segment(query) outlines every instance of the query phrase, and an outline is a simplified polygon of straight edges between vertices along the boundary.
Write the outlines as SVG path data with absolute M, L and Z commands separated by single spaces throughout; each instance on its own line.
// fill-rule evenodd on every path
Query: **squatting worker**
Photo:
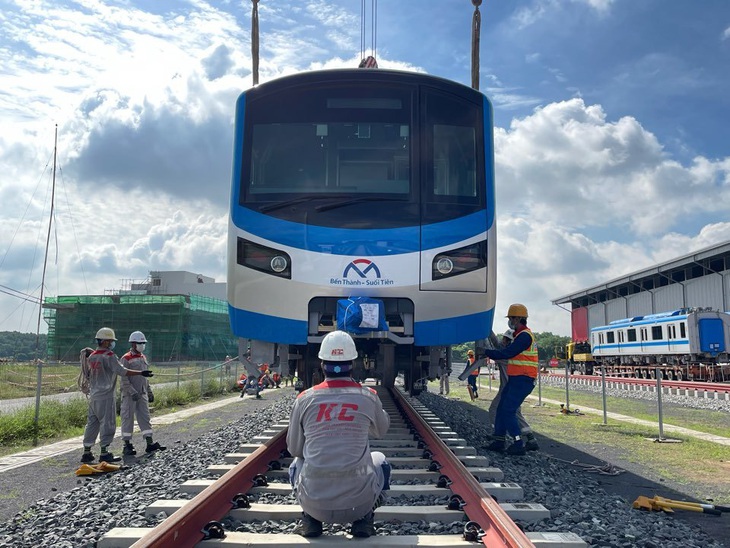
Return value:
M 514 338 L 511 344 L 500 350 L 485 349 L 485 356 L 495 360 L 507 360 L 507 370 L 508 380 L 502 392 L 496 412 L 494 434 L 494 440 L 486 449 L 501 452 L 505 451 L 505 436 L 508 432 L 515 440 L 505 452 L 512 455 L 523 455 L 527 452 L 517 417 L 517 411 L 525 399 L 533 391 L 538 373 L 538 352 L 534 337 L 527 325 L 528 310 L 523 304 L 512 304 L 509 308 L 507 313 L 508 325 L 514 332 Z
M 141 371 L 126 369 L 119 361 L 113 350 L 117 340 L 114 331 L 107 327 L 102 327 L 96 334 L 97 348 L 88 356 L 89 376 L 89 403 L 87 421 L 83 438 L 84 451 L 81 459 L 81 463 L 89 463 L 94 461 L 94 457 L 91 451 L 98 434 L 101 448 L 99 461 L 114 462 L 122 460 L 109 452 L 108 448 L 113 440 L 116 428 L 115 395 L 117 376 L 137 376 L 152 377 L 153 373 L 148 370 Z
M 150 453 L 167 448 L 154 441 L 149 408 L 149 403 L 154 403 L 154 394 L 147 378 L 140 376 L 131 377 L 125 376 L 121 378 L 121 432 L 124 443 L 123 455 L 131 456 L 136 454 L 132 441 L 135 415 L 142 435 L 146 442 L 145 452 Z M 133 331 L 129 338 L 131 348 L 120 360 L 121 364 L 127 369 L 138 371 L 144 371 L 150 369 L 144 352 L 147 341 L 145 335 L 140 331 Z
M 287 437 L 288 450 L 294 458 L 289 470 L 290 480 L 298 501 L 303 510 L 301 536 L 316 537 L 322 534 L 322 523 L 352 523 L 350 534 L 356 537 L 368 537 L 375 534 L 373 510 L 383 501 L 384 491 L 388 490 L 391 468 L 383 453 L 370 451 L 368 436 L 381 437 L 388 431 L 389 419 L 375 391 L 362 386 L 350 377 L 354 361 L 357 356 L 356 346 L 350 335 L 343 331 L 333 331 L 323 338 L 319 353 L 325 377 L 323 382 L 299 394 L 292 409 Z
M 487 414 L 487 423 L 493 432 L 497 409 L 505 388 L 509 380 L 507 373 L 507 360 L 498 360 L 496 363 L 499 373 L 500 384 L 497 393 L 491 402 Z M 520 428 L 521 432 L 525 439 L 525 447 L 527 451 L 535 451 L 539 450 L 539 446 L 530 426 L 524 418 L 521 412 L 521 408 L 518 408 L 516 415 Z M 510 345 L 514 339 L 514 330 L 508 329 L 503 335 L 500 342 L 492 332 L 489 338 L 494 348 L 499 349 L 503 349 Z

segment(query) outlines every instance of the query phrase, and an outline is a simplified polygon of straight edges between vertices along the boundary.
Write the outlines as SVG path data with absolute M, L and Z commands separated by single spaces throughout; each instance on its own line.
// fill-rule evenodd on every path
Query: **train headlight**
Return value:
M 484 241 L 460 248 L 440 253 L 433 258 L 432 265 L 432 279 L 437 280 L 462 274 L 486 267 L 487 261 L 487 243 L 485 239 Z
M 282 278 L 291 279 L 291 260 L 288 254 L 282 251 L 261 245 L 242 238 L 238 238 L 237 243 L 237 263 L 242 266 Z
M 283 255 L 277 255 L 271 259 L 270 264 L 271 269 L 276 273 L 281 273 L 285 271 L 288 267 L 288 261 Z
M 436 270 L 442 275 L 446 276 L 452 272 L 454 266 L 452 260 L 447 257 L 440 257 L 436 263 Z

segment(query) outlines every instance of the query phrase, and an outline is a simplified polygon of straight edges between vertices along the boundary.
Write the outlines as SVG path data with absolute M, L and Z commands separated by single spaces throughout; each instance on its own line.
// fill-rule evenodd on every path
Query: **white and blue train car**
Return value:
M 700 309 L 682 309 L 676 311 L 640 316 L 613 321 L 608 325 L 591 328 L 591 348 L 594 359 L 607 368 L 608 372 L 652 379 L 658 366 L 666 378 L 693 380 L 724 380 L 730 371 L 727 364 L 730 347 L 730 314 L 723 312 Z
M 483 94 L 466 86 L 424 74 L 374 69 L 346 69 L 309 72 L 281 78 L 245 91 L 237 101 L 228 247 L 228 297 L 231 328 L 252 361 L 288 365 L 308 387 L 318 366 L 317 349 L 323 337 L 338 326 L 354 335 L 365 376 L 378 376 L 391 385 L 399 371 L 404 372 L 409 391 L 417 391 L 423 378 L 433 376 L 449 345 L 485 339 L 491 331 L 496 290 L 496 245 L 491 104 Z

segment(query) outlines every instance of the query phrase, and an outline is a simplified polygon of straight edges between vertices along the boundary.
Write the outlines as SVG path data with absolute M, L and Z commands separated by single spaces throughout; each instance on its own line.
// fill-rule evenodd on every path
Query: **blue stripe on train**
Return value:
M 241 207 L 234 207 L 232 211 L 232 221 L 238 227 L 267 240 L 298 249 L 320 252 L 324 249 L 329 253 L 340 255 L 360 255 L 379 256 L 418 252 L 422 248 L 429 249 L 447 246 L 456 244 L 485 231 L 487 224 L 487 211 L 483 210 L 458 219 L 422 226 L 403 227 L 391 229 L 350 229 L 332 228 L 296 223 L 279 219 Z
M 492 323 L 494 310 L 460 317 L 418 322 L 414 326 L 414 337 L 416 346 L 430 346 L 456 344 L 465 341 L 475 341 L 485 337 Z M 283 344 L 301 345 L 306 344 L 308 328 L 307 321 L 287 319 L 238 309 L 229 305 L 229 315 L 232 331 L 237 337 L 245 336 L 238 327 L 246 325 L 245 338 L 267 341 L 276 341 Z
M 643 347 L 658 347 L 663 346 L 668 348 L 671 343 L 672 346 L 683 345 L 689 345 L 689 339 L 674 339 L 670 342 L 666 341 L 662 341 L 648 342 L 650 341 L 627 343 L 599 345 L 595 347 L 594 353 L 597 351 L 615 350 L 622 349 L 635 349 Z

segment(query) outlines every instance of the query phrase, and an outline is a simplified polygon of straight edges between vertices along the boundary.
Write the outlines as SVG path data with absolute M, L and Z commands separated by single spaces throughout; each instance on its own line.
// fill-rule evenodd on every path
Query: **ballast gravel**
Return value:
M 206 466 L 222 462 L 223 456 L 262 432 L 271 424 L 288 417 L 294 397 L 294 393 L 271 403 L 265 412 L 250 413 L 237 420 L 202 435 L 195 442 L 174 444 L 168 441 L 168 450 L 162 455 L 146 459 L 119 472 L 87 479 L 78 487 L 36 503 L 0 526 L 0 547 L 66 548 L 92 547 L 104 533 L 115 527 L 152 527 L 167 516 L 145 517 L 145 507 L 158 499 L 190 498 L 178 489 L 184 481 L 205 477 Z M 723 544 L 713 540 L 697 528 L 660 514 L 631 510 L 631 502 L 604 492 L 594 477 L 561 465 L 539 453 L 531 453 L 519 459 L 489 453 L 493 465 L 503 468 L 506 481 L 517 481 L 525 490 L 525 501 L 542 503 L 550 509 L 552 517 L 536 524 L 521 524 L 526 531 L 575 532 L 591 546 L 610 548 L 644 547 L 649 548 L 724 548 Z M 463 404 L 424 392 L 419 399 L 483 454 L 488 432 L 470 413 L 465 413 Z M 457 534 L 463 531 L 463 523 L 441 524 L 425 522 L 389 523 L 376 521 L 377 534 Z M 228 529 L 253 530 L 260 533 L 293 532 L 298 524 L 267 521 L 255 524 L 224 523 Z M 344 535 L 349 527 L 340 525 L 325 525 L 325 534 Z M 400 504 L 394 500 L 386 504 Z
M 530 452 L 525 456 L 517 458 L 481 450 L 489 433 L 485 424 L 475 420 L 471 414 L 463 412 L 463 404 L 428 393 L 422 393 L 419 399 L 455 431 L 477 448 L 477 453 L 490 456 L 493 466 L 501 468 L 505 475 L 504 481 L 519 483 L 523 488 L 525 501 L 542 504 L 550 510 L 552 518 L 536 523 L 520 523 L 525 531 L 558 532 L 571 532 L 578 535 L 591 546 L 606 548 L 719 548 L 727 546 L 711 538 L 700 529 L 661 513 L 647 512 L 632 509 L 632 501 L 607 493 L 593 475 L 571 468 L 538 452 Z M 728 515 L 718 517 L 710 516 L 715 519 L 725 519 Z

